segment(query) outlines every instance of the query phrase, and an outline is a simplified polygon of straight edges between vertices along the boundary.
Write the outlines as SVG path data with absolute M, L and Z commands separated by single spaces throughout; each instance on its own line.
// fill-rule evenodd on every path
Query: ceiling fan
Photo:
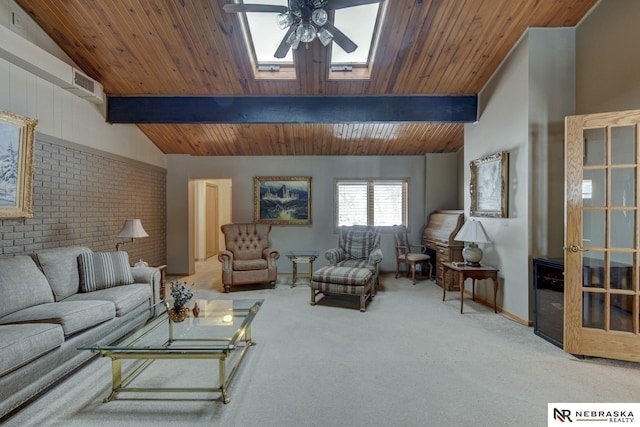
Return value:
M 254 12 L 277 13 L 276 20 L 278 26 L 283 30 L 288 29 L 274 55 L 277 58 L 285 58 L 290 48 L 297 49 L 300 42 L 307 44 L 311 42 L 317 37 L 325 47 L 333 40 L 346 52 L 350 53 L 356 50 L 358 46 L 348 37 L 337 28 L 333 24 L 328 18 L 328 12 L 350 7 L 381 2 L 385 0 L 288 0 L 288 6 L 238 3 L 228 3 L 223 6 L 223 10 L 228 13 Z

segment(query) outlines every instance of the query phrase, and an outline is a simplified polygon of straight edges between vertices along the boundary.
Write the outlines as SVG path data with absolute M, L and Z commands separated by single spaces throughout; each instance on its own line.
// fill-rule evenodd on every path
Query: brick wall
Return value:
M 142 258 L 152 266 L 166 263 L 166 170 L 150 165 L 43 135 L 37 135 L 35 147 L 35 171 L 33 183 L 33 218 L 0 220 L 0 255 L 26 253 L 39 249 L 78 245 L 90 247 L 93 251 L 113 251 L 117 242 L 124 240 L 115 238 L 127 218 L 140 218 L 149 236 L 124 245 L 121 249 L 129 252 L 131 264 Z

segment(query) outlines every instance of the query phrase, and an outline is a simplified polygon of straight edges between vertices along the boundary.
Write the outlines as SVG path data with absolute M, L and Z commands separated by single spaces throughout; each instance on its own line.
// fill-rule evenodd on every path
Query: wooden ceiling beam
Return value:
M 385 95 L 381 96 L 300 96 L 226 97 L 192 96 L 108 96 L 107 122 L 144 124 L 155 123 L 328 123 L 401 122 L 440 123 L 471 123 L 477 121 L 477 95 L 418 95 L 398 96 Z

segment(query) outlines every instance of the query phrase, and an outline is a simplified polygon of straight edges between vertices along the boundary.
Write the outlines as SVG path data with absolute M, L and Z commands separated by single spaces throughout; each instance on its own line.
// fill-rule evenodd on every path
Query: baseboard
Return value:
M 515 321 L 523 325 L 531 327 L 533 326 L 533 321 L 526 320 L 517 315 L 505 309 L 501 306 L 497 304 L 497 310 Z M 487 299 L 480 295 L 476 295 L 475 301 L 480 303 L 493 309 L 493 301 Z M 465 289 L 465 294 L 472 296 L 471 290 Z

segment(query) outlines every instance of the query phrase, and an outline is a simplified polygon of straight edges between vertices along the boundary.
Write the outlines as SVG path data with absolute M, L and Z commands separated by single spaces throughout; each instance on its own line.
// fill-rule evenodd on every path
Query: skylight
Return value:
M 253 47 L 258 65 L 273 64 L 293 64 L 293 59 L 292 50 L 290 49 L 285 58 L 279 59 L 273 56 L 286 33 L 286 30 L 280 30 L 276 23 L 276 13 L 256 13 L 248 12 L 246 16 Z M 282 5 L 287 8 L 287 0 L 251 0 L 246 3 L 257 4 Z
M 382 2 L 344 8 L 331 13 L 330 18 L 337 28 L 359 46 L 353 53 L 346 53 L 337 43 L 333 42 L 326 48 L 331 52 L 330 57 L 331 65 L 342 66 L 367 67 L 372 57 L 371 51 L 375 37 L 374 32 L 379 28 L 378 19 Z M 295 78 L 295 71 L 293 67 L 293 49 L 289 49 L 285 58 L 276 58 L 274 54 L 288 31 L 279 29 L 276 21 L 277 13 L 268 13 L 246 12 L 245 17 L 245 34 L 247 38 L 247 46 L 257 68 L 269 71 L 276 71 L 271 67 L 265 67 L 275 65 L 280 67 L 280 73 L 256 73 L 256 77 L 263 78 Z M 288 6 L 288 0 L 246 0 L 245 3 Z M 340 72 L 332 78 L 355 78 L 356 76 L 348 76 Z M 283 68 L 288 71 L 286 76 L 282 74 Z M 304 43 L 300 43 L 298 49 L 304 48 Z M 317 39 L 311 43 L 320 43 Z
M 380 4 L 378 3 L 364 5 L 341 9 L 335 11 L 334 24 L 341 31 L 359 46 L 353 53 L 347 53 L 335 43 L 332 43 L 332 47 L 331 64 L 367 64 L 369 60 L 371 47 L 373 39 Z

